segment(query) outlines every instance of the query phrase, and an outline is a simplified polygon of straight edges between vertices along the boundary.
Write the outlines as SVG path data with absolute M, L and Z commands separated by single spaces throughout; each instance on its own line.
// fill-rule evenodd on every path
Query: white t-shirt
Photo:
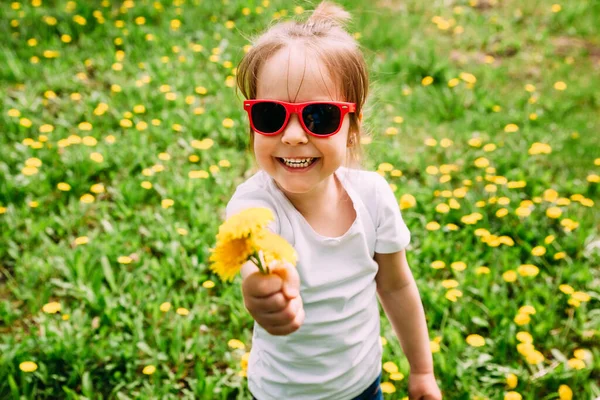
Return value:
M 300 291 L 305 311 L 305 321 L 297 331 L 285 336 L 273 336 L 255 322 L 248 368 L 248 388 L 258 400 L 280 400 L 284 399 L 305 400 L 342 400 L 354 398 L 367 388 L 381 371 L 380 315 L 377 303 L 375 277 L 379 266 L 374 260 L 374 253 L 393 253 L 404 249 L 410 241 L 410 233 L 401 216 L 397 200 L 384 178 L 377 173 L 341 167 L 335 173 L 353 202 L 357 218 L 345 234 L 336 238 L 324 237 L 315 232 L 302 215 L 295 208 L 266 172 L 260 171 L 238 187 L 227 207 L 227 217 L 249 207 L 269 207 L 277 219 L 269 228 L 292 244 L 298 253 L 297 269 L 300 277 Z

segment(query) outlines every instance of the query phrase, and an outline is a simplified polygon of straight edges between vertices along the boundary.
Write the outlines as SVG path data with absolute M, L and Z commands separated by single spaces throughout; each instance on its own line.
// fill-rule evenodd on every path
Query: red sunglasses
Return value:
M 246 100 L 244 103 L 244 108 L 247 112 L 249 117 L 251 129 L 263 135 L 270 136 L 277 135 L 283 131 L 288 124 L 291 114 L 297 114 L 304 130 L 313 136 L 321 138 L 331 136 L 337 133 L 341 127 L 346 114 L 354 112 L 356 108 L 355 103 L 324 101 L 297 103 L 293 103 L 271 100 Z

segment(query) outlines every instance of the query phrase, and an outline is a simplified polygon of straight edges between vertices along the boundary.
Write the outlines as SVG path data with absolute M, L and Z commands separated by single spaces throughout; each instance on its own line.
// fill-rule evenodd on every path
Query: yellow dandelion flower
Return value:
M 446 264 L 443 261 L 437 260 L 431 263 L 431 267 L 434 269 L 442 269 L 444 268 Z
M 396 392 L 396 389 L 394 385 L 390 382 L 382 382 L 380 385 L 382 392 L 388 394 Z
M 394 362 L 390 361 L 386 362 L 385 362 L 382 367 L 386 372 L 391 373 L 395 373 L 399 371 L 398 367 Z
M 171 308 L 171 303 L 167 302 L 163 302 L 159 307 L 160 311 L 163 312 L 168 312 Z
M 536 314 L 536 311 L 534 307 L 530 305 L 525 305 L 520 308 L 518 312 L 520 313 L 527 314 Z
M 142 372 L 143 374 L 147 375 L 151 375 L 156 372 L 156 367 L 153 365 L 148 365 L 146 366 L 145 366 Z
M 215 283 L 211 280 L 206 280 L 208 281 L 203 282 L 202 286 L 207 289 L 211 289 L 211 288 L 215 287 Z
M 288 262 L 296 266 L 297 254 L 294 248 L 284 239 L 280 236 L 269 231 L 264 231 L 254 239 L 254 243 L 257 248 L 263 251 L 265 263 L 268 265 L 275 260 Z
M 413 195 L 409 194 L 405 194 L 401 196 L 400 201 L 399 200 L 400 209 L 403 210 L 414 207 L 416 204 L 416 199 Z
M 190 311 L 188 309 L 181 307 L 177 309 L 176 312 L 178 315 L 185 316 L 189 315 Z
M 233 349 L 244 349 L 246 348 L 245 344 L 241 341 L 237 339 L 230 339 L 228 342 L 228 346 Z
M 37 370 L 38 366 L 35 362 L 30 361 L 26 361 L 19 364 L 19 369 L 24 372 L 33 372 Z
M 515 282 L 517 278 L 517 273 L 513 270 L 509 270 L 505 272 L 504 272 L 502 276 L 505 281 L 508 282 Z
M 537 246 L 532 249 L 531 254 L 535 256 L 543 256 L 545 253 L 546 255 L 546 248 L 542 246 Z
M 508 388 L 513 389 L 517 386 L 518 382 L 518 378 L 515 374 L 511 373 L 506 376 L 506 383 L 508 387 Z
M 584 292 L 578 291 L 571 293 L 571 297 L 576 300 L 580 302 L 587 302 L 591 300 L 591 296 L 588 294 Z
M 45 304 L 42 308 L 43 312 L 50 314 L 54 314 L 60 311 L 61 311 L 61 307 L 60 303 L 56 302 L 52 302 Z
M 454 262 L 451 264 L 451 268 L 457 271 L 463 271 L 465 270 L 467 266 L 466 263 L 465 263 L 461 261 L 456 261 L 458 262 Z
M 451 289 L 446 293 L 445 297 L 449 300 L 453 302 L 456 302 L 458 298 L 463 296 L 463 292 L 457 289 Z
M 516 338 L 522 343 L 533 343 L 533 339 L 532 335 L 528 332 L 525 331 L 521 331 L 517 333 Z
M 118 263 L 123 264 L 130 264 L 133 260 L 131 257 L 127 256 L 119 256 L 117 260 Z
M 533 365 L 539 364 L 545 360 L 545 358 L 541 352 L 537 350 L 535 350 L 525 355 L 526 359 L 526 362 Z
M 477 334 L 471 334 L 466 338 L 466 342 L 471 346 L 476 347 L 481 347 L 485 345 L 485 339 L 481 336 Z
M 421 82 L 423 86 L 428 86 L 432 84 L 434 80 L 433 77 L 429 76 L 427 76 L 423 78 Z
M 567 85 L 566 83 L 561 81 L 556 81 L 554 85 L 554 89 L 559 91 L 563 91 L 567 89 Z
M 586 366 L 584 361 L 576 358 L 573 358 L 568 360 L 568 364 L 570 368 L 579 370 L 580 369 L 584 369 Z
M 393 372 L 395 373 L 391 373 L 389 379 L 395 381 L 400 381 L 404 379 L 405 375 L 399 372 Z
M 561 400 L 572 400 L 573 396 L 573 393 L 571 389 L 568 385 L 560 385 L 558 390 L 559 398 Z
M 529 314 L 521 313 L 520 313 L 515 316 L 514 321 L 517 325 L 521 326 L 527 324 L 531 321 Z
M 233 215 L 224 222 L 219 228 L 219 232 L 217 236 L 218 240 L 222 241 L 234 239 L 245 238 L 250 235 L 255 234 L 263 230 L 270 222 L 274 220 L 274 215 L 270 209 L 262 207 L 250 208 Z
M 212 263 L 210 269 L 218 275 L 223 281 L 232 281 L 243 265 L 254 252 L 251 241 L 245 238 L 235 238 L 217 242 L 217 243 L 209 259 Z
M 512 123 L 505 126 L 504 131 L 508 133 L 513 133 L 518 131 L 519 129 L 519 127 L 515 124 Z

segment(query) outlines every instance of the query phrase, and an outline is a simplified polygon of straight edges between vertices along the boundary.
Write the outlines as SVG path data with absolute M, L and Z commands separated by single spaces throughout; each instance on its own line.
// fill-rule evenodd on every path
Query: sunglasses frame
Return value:
M 286 128 L 292 114 L 296 114 L 304 130 L 313 137 L 323 138 L 332 136 L 339 132 L 343 123 L 344 118 L 348 113 L 352 113 L 356 111 L 356 104 L 347 102 L 325 101 L 319 101 L 299 103 L 292 103 L 274 100 L 264 99 L 257 100 L 248 100 L 244 101 L 244 108 L 248 114 L 248 116 L 252 130 L 264 136 L 275 136 L 281 133 Z M 316 134 L 310 131 L 305 124 L 302 117 L 302 112 L 305 107 L 317 104 L 321 104 L 336 105 L 340 110 L 340 119 L 339 124 L 336 130 L 330 134 L 322 135 Z M 266 133 L 259 130 L 254 126 L 254 124 L 251 112 L 253 106 L 262 103 L 275 103 L 283 106 L 286 112 L 286 117 L 280 129 L 272 133 Z

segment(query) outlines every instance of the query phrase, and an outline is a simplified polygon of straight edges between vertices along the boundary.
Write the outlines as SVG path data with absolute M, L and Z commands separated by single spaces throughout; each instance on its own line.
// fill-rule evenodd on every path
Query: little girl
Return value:
M 349 168 L 359 160 L 361 112 L 368 91 L 368 77 L 364 60 L 356 42 L 341 26 L 350 16 L 343 8 L 323 1 L 305 23 L 289 22 L 277 24 L 260 37 L 241 62 L 238 69 L 238 85 L 247 100 L 242 103 L 249 117 L 251 145 L 260 171 L 238 187 L 227 207 L 227 217 L 249 207 L 269 207 L 277 218 L 269 228 L 292 244 L 300 255 L 296 268 L 288 264 L 272 265 L 271 275 L 261 275 L 253 264 L 247 263 L 242 269 L 244 303 L 256 321 L 248 367 L 248 386 L 255 400 L 319 400 L 383 399 L 380 387 L 382 352 L 377 294 L 410 362 L 409 399 L 437 400 L 442 398 L 435 379 L 427 329 L 420 297 L 405 256 L 410 234 L 401 216 L 396 198 L 384 178 L 376 173 Z

